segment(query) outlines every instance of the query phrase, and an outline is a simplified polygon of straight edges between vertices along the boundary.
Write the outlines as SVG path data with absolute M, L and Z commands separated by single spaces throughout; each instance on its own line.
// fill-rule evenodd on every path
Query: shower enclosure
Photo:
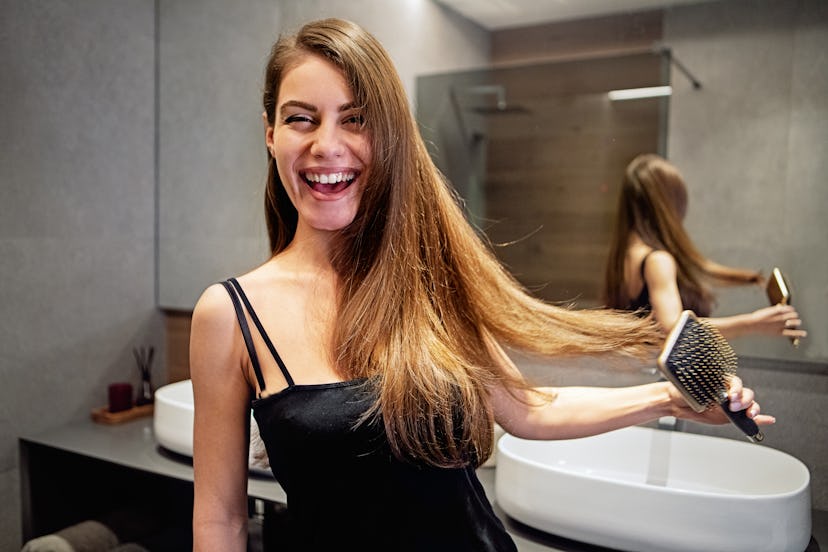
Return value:
M 610 90 L 669 85 L 670 51 L 658 51 L 423 76 L 417 81 L 417 118 L 433 158 L 461 196 L 469 219 L 493 242 L 496 254 L 525 286 L 538 296 L 554 301 L 575 302 L 580 308 L 600 305 L 604 270 L 618 190 L 625 165 L 640 152 L 666 153 L 668 97 L 612 102 L 607 95 Z

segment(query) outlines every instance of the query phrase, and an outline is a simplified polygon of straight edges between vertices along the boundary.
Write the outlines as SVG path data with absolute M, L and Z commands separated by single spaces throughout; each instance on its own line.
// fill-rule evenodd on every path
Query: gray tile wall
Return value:
M 180 0 L 160 3 L 159 78 L 159 305 L 192 310 L 202 290 L 212 283 L 249 270 L 267 259 L 267 234 L 263 214 L 263 187 L 266 175 L 266 159 L 261 101 L 263 68 L 270 46 L 278 35 L 280 3 L 269 0 L 248 0 L 232 4 L 222 0 Z
M 222 0 L 181 0 L 161 3 L 160 65 L 159 252 L 159 299 L 161 306 L 190 310 L 205 287 L 223 278 L 243 273 L 264 261 L 268 257 L 263 207 L 263 186 L 266 175 L 266 154 L 263 144 L 261 93 L 263 65 L 279 29 L 290 33 L 307 20 L 333 16 L 355 20 L 384 43 L 397 67 L 412 99 L 416 74 L 486 65 L 490 40 L 486 32 L 429 0 L 390 2 L 383 0 L 309 0 L 275 3 L 270 0 L 247 0 L 230 5 Z
M 828 4 L 820 0 L 745 0 L 738 2 L 713 2 L 668 10 L 665 19 L 664 41 L 704 85 L 695 91 L 681 74 L 673 70 L 674 95 L 671 100 L 668 145 L 669 157 L 680 167 L 688 182 L 690 197 L 687 225 L 702 251 L 722 263 L 759 268 L 767 275 L 775 265 L 781 267 L 791 281 L 795 303 L 811 335 L 794 351 L 786 340 L 758 338 L 740 340 L 734 344 L 743 354 L 793 360 L 806 359 L 826 361 L 828 352 L 828 218 L 823 215 L 828 202 L 826 143 L 828 134 Z M 722 289 L 717 314 L 748 312 L 767 304 L 763 289 Z
M 0 550 L 20 550 L 20 536 L 17 435 L 59 426 L 69 420 L 87 418 L 92 408 L 107 404 L 106 384 L 118 380 L 139 381 L 131 350 L 133 344 L 161 344 L 160 321 L 155 307 L 154 196 L 154 9 L 153 0 L 62 0 L 0 0 L 0 265 L 0 503 Z

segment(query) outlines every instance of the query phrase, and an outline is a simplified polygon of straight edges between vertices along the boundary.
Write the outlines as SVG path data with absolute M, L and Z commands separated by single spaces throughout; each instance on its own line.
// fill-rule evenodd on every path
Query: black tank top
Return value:
M 376 398 L 371 381 L 366 379 L 326 384 L 307 385 L 295 384 L 238 282 L 233 278 L 222 283 L 231 296 L 260 390 L 265 391 L 265 384 L 241 302 L 282 372 L 289 386 L 279 392 L 252 401 L 253 413 L 266 448 L 273 473 L 287 494 L 287 525 L 278 550 L 305 551 L 335 550 L 437 552 L 516 552 L 516 546 L 495 514 L 472 465 L 449 469 L 417 464 L 397 458 L 392 454 L 381 420 L 357 423 Z

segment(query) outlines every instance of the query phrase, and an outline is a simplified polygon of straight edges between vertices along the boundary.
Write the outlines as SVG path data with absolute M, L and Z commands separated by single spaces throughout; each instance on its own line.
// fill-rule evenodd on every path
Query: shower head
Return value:
M 465 97 L 476 96 L 482 96 L 492 98 L 494 100 L 487 100 L 484 105 L 473 105 L 464 109 L 483 115 L 512 114 L 517 113 L 527 113 L 530 111 L 523 106 L 510 104 L 506 102 L 505 86 L 498 84 L 482 85 L 471 86 L 461 89 L 460 95 Z
M 519 105 L 499 104 L 495 106 L 479 106 L 470 108 L 470 110 L 482 115 L 512 114 L 519 113 L 529 113 L 528 109 Z

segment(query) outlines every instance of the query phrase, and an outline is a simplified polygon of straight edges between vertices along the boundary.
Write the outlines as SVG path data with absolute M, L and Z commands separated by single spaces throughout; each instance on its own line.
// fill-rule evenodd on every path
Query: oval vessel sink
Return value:
M 189 379 L 162 386 L 155 391 L 155 397 L 153 426 L 155 438 L 159 445 L 175 453 L 192 457 L 193 451 L 194 400 L 193 395 L 192 381 Z M 254 447 L 257 443 L 261 443 L 256 423 L 251 414 L 251 451 L 249 455 L 249 466 L 252 472 L 271 475 L 266 459 L 261 459 Z
M 696 552 L 700 550 L 731 551 L 804 552 L 811 538 L 810 474 L 805 464 L 790 455 L 768 447 L 735 440 L 640 427 L 631 427 L 592 437 L 557 441 L 529 441 L 506 435 L 499 441 L 495 486 L 497 503 L 508 516 L 529 526 L 562 537 L 615 549 L 642 552 Z

